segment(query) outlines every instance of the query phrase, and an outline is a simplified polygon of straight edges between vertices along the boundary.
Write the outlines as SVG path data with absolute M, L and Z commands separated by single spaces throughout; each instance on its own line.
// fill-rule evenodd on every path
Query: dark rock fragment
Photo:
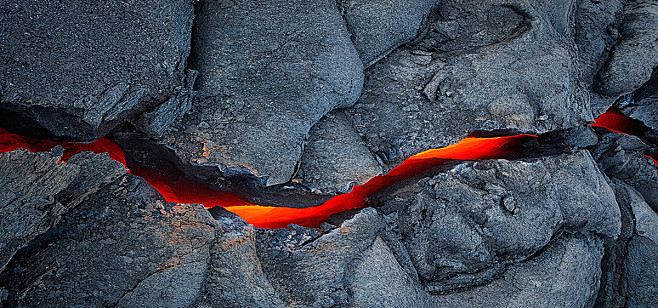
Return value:
M 422 29 L 426 24 L 426 16 L 441 2 L 436 0 L 395 0 L 391 1 L 363 0 L 338 0 L 337 2 L 345 20 L 353 42 L 365 66 L 369 66 L 383 57 L 397 47 L 410 41 L 422 33 Z
M 642 194 L 647 203 L 656 211 L 658 211 L 658 168 L 651 158 L 645 156 L 652 148 L 637 137 L 611 132 L 601 129 L 600 141 L 597 145 L 591 148 L 590 150 L 601 171 L 605 172 L 609 177 L 613 177 L 621 180 L 629 185 Z
M 381 204 L 387 212 L 396 209 L 400 240 L 405 246 L 418 273 L 428 290 L 442 292 L 483 283 L 502 270 L 503 265 L 528 259 L 543 249 L 560 230 L 567 230 L 604 235 L 609 238 L 616 238 L 620 229 L 620 213 L 612 191 L 587 151 L 581 151 L 575 154 L 545 158 L 530 162 L 497 160 L 461 164 L 446 173 L 422 180 L 410 187 L 399 188 L 399 193 L 394 193 Z
M 375 209 L 366 208 L 352 218 L 342 223 L 340 227 L 320 236 L 312 230 L 307 228 L 291 229 L 263 230 L 257 237 L 258 242 L 259 256 L 263 265 L 263 270 L 276 290 L 282 294 L 281 298 L 289 304 L 304 305 L 315 307 L 343 306 L 350 303 L 350 296 L 346 281 L 351 270 L 353 261 L 357 258 L 375 241 L 377 233 L 383 228 L 383 221 L 381 216 Z
M 624 7 L 624 18 L 619 30 L 621 38 L 614 47 L 605 65 L 599 73 L 595 87 L 596 91 L 602 94 L 610 96 L 618 96 L 630 93 L 637 89 L 650 78 L 652 72 L 658 65 L 658 22 L 658 3 L 651 0 L 632 0 Z
M 149 107 L 155 106 L 177 95 L 184 84 L 186 60 L 190 50 L 190 40 L 195 0 L 151 1 L 134 3 L 122 1 L 97 2 L 83 1 L 10 0 L 3 2 L 0 14 L 2 25 L 0 40 L 0 107 L 17 113 L 31 120 L 55 136 L 90 140 L 104 135 L 118 123 Z
M 87 197 L 127 172 L 120 163 L 111 160 L 105 155 L 100 155 L 87 152 L 76 155 L 66 163 L 59 163 L 61 156 L 48 153 L 32 153 L 23 149 L 0 154 L 0 218 L 0 273 L 15 253 L 38 235 L 44 233 L 58 222 L 62 216 L 81 202 Z
M 200 205 L 167 204 L 157 192 L 142 180 L 131 175 L 125 175 L 104 187 L 66 214 L 54 228 L 34 240 L 14 258 L 0 277 L 0 285 L 9 290 L 8 305 L 29 307 L 42 306 L 108 306 L 133 307 L 147 304 L 154 307 L 171 306 L 178 307 L 189 306 L 197 301 L 200 296 L 210 255 L 209 244 L 214 238 L 216 222 Z
M 216 240 L 210 248 L 211 259 L 203 297 L 202 306 L 207 307 L 284 307 L 283 302 L 279 299 L 272 286 L 263 273 L 260 261 L 256 252 L 254 226 L 247 224 L 241 218 L 224 216 L 218 218 L 219 226 L 216 230 Z
M 300 157 L 304 140 L 312 125 L 334 108 L 351 106 L 360 94 L 363 75 L 363 67 L 334 1 L 297 1 L 243 1 L 236 3 L 229 1 L 201 1 L 198 8 L 190 67 L 200 72 L 197 81 L 198 98 L 180 125 L 166 135 L 163 142 L 173 147 L 186 163 L 215 166 L 234 173 L 251 174 L 262 177 L 266 185 L 280 184 L 291 180 Z
M 362 141 L 342 111 L 337 111 L 329 114 L 319 121 L 311 130 L 310 135 L 305 145 L 297 177 L 301 183 L 319 193 L 346 193 L 350 191 L 353 185 L 365 183 L 373 177 L 382 173 L 382 169 L 378 162 Z
M 370 150 L 382 158 L 387 165 L 395 166 L 403 159 L 427 149 L 441 147 L 454 143 L 476 130 L 513 129 L 538 132 L 567 129 L 593 121 L 589 100 L 588 85 L 582 79 L 578 54 L 574 45 L 574 24 L 571 18 L 575 8 L 565 2 L 487 1 L 473 2 L 453 0 L 442 2 L 430 19 L 430 30 L 420 41 L 399 48 L 382 60 L 367 69 L 363 94 L 355 106 L 348 109 L 348 116 Z M 588 58 L 596 59 L 602 48 L 593 48 Z M 608 20 L 609 11 L 604 10 L 596 14 L 604 14 Z

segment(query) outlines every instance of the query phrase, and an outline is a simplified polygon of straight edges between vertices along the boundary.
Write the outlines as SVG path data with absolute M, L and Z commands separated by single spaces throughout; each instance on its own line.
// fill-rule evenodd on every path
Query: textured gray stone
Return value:
M 583 79 L 579 65 L 584 52 L 588 52 L 587 61 L 594 71 L 592 62 L 602 52 L 600 47 L 576 52 L 573 15 L 575 6 L 563 1 L 503 1 L 491 0 L 478 2 L 453 0 L 442 2 L 430 19 L 430 32 L 416 43 L 399 48 L 382 60 L 367 69 L 363 93 L 356 105 L 347 110 L 352 122 L 370 150 L 391 166 L 398 164 L 401 160 L 424 150 L 440 147 L 456 142 L 472 131 L 509 128 L 542 132 L 569 128 L 593 121 L 588 90 L 590 86 Z M 600 13 L 607 21 L 611 12 L 594 10 L 587 18 L 596 19 Z
M 621 38 L 614 47 L 605 65 L 599 73 L 595 87 L 598 92 L 610 96 L 617 96 L 633 92 L 649 79 L 653 71 L 658 65 L 658 28 L 658 2 L 651 0 L 632 0 L 625 6 L 623 22 L 619 30 Z
M 432 292 L 443 292 L 484 283 L 503 270 L 505 264 L 526 260 L 542 250 L 561 229 L 602 235 L 615 239 L 620 231 L 620 212 L 613 193 L 587 151 L 581 151 L 574 154 L 538 159 L 529 162 L 497 160 L 461 164 L 446 173 L 421 180 L 415 184 L 404 185 L 380 202 L 385 212 L 397 212 L 397 225 L 400 239 L 404 245 L 426 289 Z
M 188 307 L 200 298 L 210 256 L 208 243 L 214 239 L 216 223 L 201 205 L 167 204 L 157 192 L 142 180 L 131 175 L 125 175 L 102 188 L 69 212 L 48 232 L 36 238 L 10 262 L 6 270 L 0 276 L 0 286 L 9 289 L 8 306 L 28 307 L 41 306 L 104 306 L 113 305 L 121 307 L 147 306 L 152 307 Z
M 557 239 L 538 255 L 528 261 L 510 266 L 502 276 L 489 284 L 465 291 L 434 297 L 435 307 L 574 307 L 591 307 L 597 292 L 601 272 L 600 267 L 600 261 L 603 254 L 603 248 L 600 242 L 576 236 L 577 237 L 565 237 Z
M 203 307 L 284 307 L 283 302 L 277 297 L 272 286 L 266 278 L 263 272 L 256 252 L 254 228 L 239 218 L 233 217 L 222 217 L 218 219 L 220 227 L 216 229 L 217 239 L 210 248 L 211 258 L 210 268 L 201 305 Z
M 363 253 L 362 257 L 355 262 L 352 278 L 349 280 L 352 297 L 351 307 L 432 307 L 431 297 L 422 287 L 418 281 L 411 278 L 403 269 L 385 242 L 379 236 L 373 243 L 371 247 Z
M 362 141 L 342 111 L 336 111 L 329 114 L 322 119 L 312 128 L 304 148 L 296 178 L 303 184 L 318 193 L 348 193 L 355 184 L 361 184 L 382 173 L 382 169 L 378 162 Z
M 655 295 L 658 290 L 658 254 L 658 215 L 645 201 L 640 193 L 620 180 L 613 180 L 616 195 L 620 204 L 631 210 L 632 216 L 632 236 L 621 244 L 625 250 L 625 254 L 619 257 L 620 263 L 616 265 L 622 269 L 617 276 L 621 281 L 618 293 L 628 307 L 652 307 L 658 305 L 658 301 Z
M 190 67 L 200 72 L 197 81 L 198 99 L 177 129 L 167 134 L 164 142 L 173 147 L 185 162 L 204 165 L 218 166 L 228 174 L 253 174 L 262 178 L 267 185 L 279 184 L 291 180 L 301 154 L 304 140 L 310 129 L 320 118 L 333 109 L 352 105 L 360 94 L 363 77 L 363 67 L 334 1 L 277 0 L 273 1 L 243 1 L 236 3 L 229 1 L 201 1 L 198 8 Z
M 184 70 L 189 51 L 195 0 L 153 1 L 135 3 L 122 1 L 99 2 L 79 1 L 70 2 L 33 0 L 27 1 L 7 0 L 1 6 L 2 34 L 0 38 L 0 107 L 15 111 L 32 120 L 54 135 L 73 138 L 90 139 L 104 135 L 115 125 L 125 119 L 130 118 L 145 108 L 158 105 L 181 91 L 185 77 Z
M 658 292 L 658 263 L 656 259 L 658 255 L 658 247 L 657 243 L 645 237 L 638 236 L 631 239 L 628 245 L 628 253 L 626 263 L 626 270 L 628 307 L 654 307 L 658 304 L 658 300 L 655 296 Z
M 339 0 L 337 2 L 345 20 L 353 42 L 365 66 L 369 66 L 383 57 L 397 47 L 410 41 L 420 34 L 426 24 L 426 17 L 441 1 L 434 0 Z
M 346 285 L 353 261 L 361 255 L 375 240 L 377 234 L 383 227 L 383 221 L 380 214 L 374 208 L 366 208 L 352 218 L 344 222 L 337 228 L 332 230 L 325 234 L 319 234 L 315 231 L 304 228 L 265 230 L 258 237 L 259 257 L 262 263 L 264 272 L 276 290 L 281 293 L 281 298 L 289 305 L 304 305 L 314 307 L 346 306 L 350 300 L 349 287 Z
M 653 162 L 651 158 L 645 157 L 645 153 L 650 151 L 652 148 L 637 137 L 606 131 L 608 130 L 600 130 L 600 142 L 595 146 L 591 148 L 592 155 L 596 161 L 601 171 L 605 172 L 609 177 L 613 177 L 623 181 L 641 193 L 646 202 L 651 206 L 654 211 L 658 211 L 658 166 Z
M 111 160 L 105 155 L 94 154 L 87 152 L 76 155 L 66 163 L 59 163 L 61 156 L 50 153 L 32 153 L 23 149 L 0 154 L 0 230 L 0 273 L 15 253 L 38 235 L 45 232 L 59 221 L 61 216 L 80 203 L 83 199 L 127 172 L 120 163 Z

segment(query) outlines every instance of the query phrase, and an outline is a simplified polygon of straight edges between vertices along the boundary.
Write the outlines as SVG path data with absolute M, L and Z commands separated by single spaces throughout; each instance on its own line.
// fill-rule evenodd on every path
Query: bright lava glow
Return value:
M 20 148 L 24 148 L 34 153 L 41 152 L 47 152 L 58 145 L 63 147 L 64 151 L 60 162 L 65 162 L 77 153 L 85 151 L 90 151 L 96 153 L 108 153 L 110 158 L 121 163 L 126 167 L 126 162 L 123 149 L 117 144 L 108 138 L 101 138 L 96 141 L 88 143 L 76 142 L 57 142 L 18 135 L 0 128 L 0 153 L 8 152 Z
M 200 203 L 208 208 L 221 206 L 238 215 L 253 225 L 263 228 L 281 228 L 293 224 L 311 227 L 319 225 L 331 215 L 348 210 L 366 207 L 368 197 L 398 182 L 422 175 L 450 160 L 483 159 L 504 158 L 521 150 L 523 143 L 538 136 L 524 134 L 511 136 L 488 138 L 469 137 L 455 144 L 439 149 L 432 149 L 418 154 L 411 157 L 385 175 L 377 176 L 363 185 L 355 186 L 350 193 L 337 196 L 318 206 L 305 208 L 294 208 L 254 205 L 242 200 L 231 193 L 219 191 L 208 185 L 185 178 L 172 179 L 147 168 L 133 167 L 130 172 L 143 178 L 161 193 L 167 201 L 181 203 Z M 12 151 L 18 148 L 25 148 L 33 152 L 48 151 L 59 144 L 65 149 L 62 162 L 82 151 L 91 151 L 97 153 L 108 153 L 111 158 L 126 165 L 125 155 L 120 146 L 106 137 L 90 143 L 55 142 L 17 135 L 0 128 L 0 152 Z
M 638 120 L 626 116 L 617 109 L 612 107 L 598 117 L 590 126 L 602 127 L 614 132 L 641 137 L 644 133 L 648 129 L 644 123 Z M 658 153 L 653 155 L 644 155 L 647 157 L 653 159 L 654 163 L 658 165 Z
M 292 208 L 252 205 L 225 207 L 230 211 L 237 214 L 248 222 L 262 228 L 281 228 L 293 223 L 299 225 L 313 227 L 319 225 L 331 215 L 352 209 L 362 208 L 368 206 L 367 201 L 368 197 L 398 182 L 418 176 L 439 166 L 448 160 L 483 159 L 504 158 L 520 150 L 523 143 L 538 136 L 525 135 L 519 135 L 490 138 L 476 138 L 472 137 L 464 139 L 458 143 L 439 149 L 433 149 L 423 152 L 411 157 L 385 175 L 375 177 L 363 185 L 355 186 L 350 193 L 336 196 L 319 206 L 304 208 Z
M 619 133 L 637 136 L 641 136 L 646 127 L 641 121 L 634 119 L 628 117 L 621 113 L 618 109 L 614 108 L 610 108 L 604 113 L 599 116 L 591 126 L 595 126 L 605 128 L 611 131 Z

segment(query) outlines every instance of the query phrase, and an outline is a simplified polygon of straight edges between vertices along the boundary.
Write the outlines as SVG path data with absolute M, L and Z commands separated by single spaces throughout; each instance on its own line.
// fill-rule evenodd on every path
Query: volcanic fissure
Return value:
M 162 172 L 155 168 L 139 164 L 131 161 L 127 163 L 125 150 L 111 137 L 106 137 L 90 143 L 70 142 L 58 142 L 15 134 L 0 128 L 0 152 L 12 151 L 18 148 L 24 148 L 34 152 L 45 152 L 59 146 L 63 149 L 61 162 L 65 162 L 74 155 L 83 151 L 105 153 L 128 168 L 132 174 L 142 177 L 159 192 L 169 202 L 203 204 L 207 209 L 219 206 L 239 216 L 256 227 L 265 228 L 283 228 L 293 224 L 309 227 L 316 227 L 333 214 L 368 206 L 368 197 L 399 182 L 424 175 L 449 161 L 512 158 L 521 158 L 533 155 L 521 154 L 528 144 L 540 137 L 532 134 L 509 134 L 493 137 L 473 134 L 453 145 L 425 151 L 412 156 L 386 174 L 377 176 L 364 184 L 355 186 L 350 193 L 338 195 L 318 205 L 300 208 L 281 206 L 256 204 L 246 201 L 233 193 L 185 176 L 173 176 Z M 641 137 L 648 129 L 642 122 L 627 117 L 614 108 L 599 116 L 591 126 L 607 128 L 612 131 Z M 658 155 L 646 155 L 656 160 Z

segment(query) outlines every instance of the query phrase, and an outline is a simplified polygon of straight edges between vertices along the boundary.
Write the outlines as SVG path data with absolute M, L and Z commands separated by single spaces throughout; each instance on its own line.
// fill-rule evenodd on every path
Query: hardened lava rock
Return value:
M 394 166 L 404 159 L 421 151 L 454 143 L 472 131 L 513 128 L 525 131 L 544 132 L 569 128 L 593 121 L 590 99 L 591 80 L 597 69 L 597 60 L 604 55 L 605 48 L 614 41 L 609 34 L 603 33 L 590 43 L 582 32 L 594 26 L 583 22 L 588 19 L 597 20 L 596 25 L 615 22 L 615 7 L 621 8 L 618 2 L 611 3 L 609 9 L 587 9 L 563 2 L 499 1 L 495 0 L 475 2 L 453 0 L 442 2 L 430 17 L 428 33 L 415 42 L 401 47 L 367 69 L 363 93 L 355 106 L 346 110 L 352 123 L 371 151 L 376 154 L 386 163 Z M 576 14 L 578 22 L 570 17 Z
M 399 46 L 409 42 L 418 36 L 423 34 L 425 27 L 427 15 L 438 5 L 440 1 L 434 0 L 394 0 L 390 1 L 366 0 L 337 0 L 338 6 L 345 21 L 353 43 L 366 67 L 376 62 Z
M 649 79 L 653 71 L 658 65 L 658 22 L 658 2 L 651 0 L 633 0 L 628 3 L 624 9 L 624 19 L 618 31 L 621 37 L 614 47 L 605 65 L 599 73 L 595 89 L 600 93 L 610 96 L 617 96 L 630 93 L 637 89 Z
M 300 156 L 306 136 L 313 125 L 332 109 L 351 106 L 360 94 L 363 78 L 363 67 L 334 1 L 278 1 L 201 1 L 197 10 L 190 67 L 200 72 L 196 84 L 198 97 L 178 128 L 165 135 L 163 142 L 174 148 L 186 163 L 217 166 L 228 174 L 253 174 L 264 179 L 266 185 L 285 183 L 292 178 Z
M 387 201 L 382 204 L 384 212 L 395 213 L 399 230 L 399 238 L 408 253 L 421 280 L 430 292 L 444 292 L 485 282 L 504 270 L 505 265 L 530 259 L 551 242 L 553 238 L 564 232 L 589 234 L 588 238 L 593 239 L 600 235 L 610 238 L 616 238 L 620 231 L 620 213 L 612 190 L 586 150 L 575 153 L 525 162 L 517 161 L 493 160 L 459 165 L 450 171 L 399 189 L 399 193 L 386 194 Z
M 321 119 L 312 129 L 304 147 L 302 158 L 295 179 L 299 181 L 304 185 L 318 193 L 348 193 L 354 185 L 362 184 L 374 177 L 383 173 L 382 167 L 360 138 L 347 118 L 341 110 L 330 113 Z
M 186 91 L 185 72 L 186 61 L 190 51 L 190 41 L 195 0 L 117 1 L 95 1 L 7 0 L 0 5 L 0 106 L 3 122 L 10 123 L 16 114 L 45 133 L 61 137 L 90 140 L 107 134 L 115 125 Z
M 126 173 L 125 168 L 119 163 L 95 154 L 87 153 L 76 155 L 66 163 L 60 164 L 61 155 L 50 153 L 41 153 L 35 154 L 23 149 L 0 154 L 0 217 L 0 273 L 18 250 L 24 247 L 37 236 L 44 233 L 53 226 L 58 223 L 62 215 L 82 202 L 85 198 Z

